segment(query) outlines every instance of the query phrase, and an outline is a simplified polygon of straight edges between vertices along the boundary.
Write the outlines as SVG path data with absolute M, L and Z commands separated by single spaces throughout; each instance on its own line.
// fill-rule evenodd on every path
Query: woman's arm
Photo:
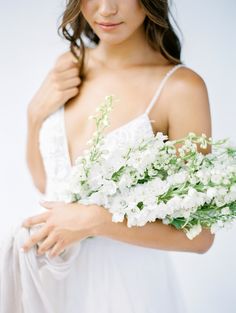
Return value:
M 44 223 L 40 230 L 28 238 L 22 247 L 26 252 L 36 244 L 41 242 L 38 250 L 38 254 L 43 254 L 50 250 L 50 256 L 57 256 L 66 248 L 72 244 L 80 241 L 85 238 L 92 236 L 101 236 L 135 245 L 163 250 L 192 252 L 199 253 L 204 253 L 209 249 L 213 242 L 213 236 L 205 229 L 196 237 L 192 240 L 188 239 L 182 230 L 178 230 L 169 225 L 165 225 L 160 221 L 149 223 L 141 227 L 134 227 L 128 228 L 126 219 L 122 222 L 116 223 L 112 222 L 112 216 L 110 212 L 102 206 L 94 205 L 84 205 L 77 203 L 71 203 L 67 204 L 58 202 L 46 202 L 41 205 L 49 211 L 27 218 L 22 225 L 25 228 Z
M 70 99 L 74 97 L 78 94 L 81 81 L 79 77 L 79 64 L 70 51 L 64 53 L 58 57 L 53 68 L 49 72 L 39 89 L 34 96 L 29 105 L 28 110 L 28 127 L 26 156 L 28 167 L 32 176 L 35 185 L 41 193 L 45 193 L 46 176 L 42 159 L 39 148 L 39 134 L 40 128 L 44 120 Z
M 103 222 L 93 230 L 93 236 L 102 236 L 135 245 L 157 249 L 163 250 L 188 252 L 199 253 L 201 254 L 206 252 L 211 246 L 213 242 L 214 237 L 207 229 L 203 229 L 201 233 L 192 240 L 188 239 L 188 238 L 182 230 L 178 230 L 174 227 L 170 225 L 165 225 L 159 220 L 155 222 L 148 223 L 142 227 L 134 226 L 130 227 L 132 228 L 127 227 L 127 221 L 126 219 L 122 222 L 115 223 L 111 221 L 111 217 L 110 213 L 106 210 L 108 212 L 102 214 L 108 216 L 103 218 Z M 99 210 L 105 210 L 102 206 Z
M 166 109 L 168 124 L 168 138 L 171 140 L 179 139 L 185 137 L 190 131 L 200 135 L 204 132 L 209 138 L 211 135 L 211 124 L 210 109 L 207 89 L 205 84 L 201 77 L 189 69 L 185 68 L 180 68 L 169 80 L 162 94 L 158 104 Z M 158 221 L 153 223 L 149 223 L 142 227 L 137 227 L 127 228 L 126 221 L 122 223 L 115 223 L 111 222 L 111 216 L 108 216 L 105 224 L 95 230 L 95 234 L 112 238 L 118 240 L 137 245 L 172 251 L 186 251 L 200 253 L 206 252 L 211 246 L 214 240 L 214 236 L 208 229 L 204 229 L 200 234 L 192 240 L 188 239 L 183 231 L 177 229 L 170 225 L 165 225 Z M 201 149 L 198 146 L 198 150 L 205 154 L 211 152 L 211 148 L 209 145 L 207 149 Z M 158 116 L 152 118 L 158 120 Z M 177 148 L 181 145 L 176 146 Z
M 43 162 L 39 148 L 39 133 L 42 123 L 42 121 L 35 116 L 34 113 L 29 110 L 28 109 L 27 118 L 28 127 L 27 132 L 27 137 L 26 156 L 27 164 L 33 180 L 34 184 L 38 190 L 42 193 L 45 193 L 46 177 Z

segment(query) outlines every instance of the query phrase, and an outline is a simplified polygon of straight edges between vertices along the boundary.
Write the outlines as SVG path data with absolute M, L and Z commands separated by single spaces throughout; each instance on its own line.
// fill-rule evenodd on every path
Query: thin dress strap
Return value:
M 145 112 L 146 114 L 150 114 L 149 113 L 159 96 L 166 82 L 171 75 L 180 67 L 186 66 L 183 64 L 177 64 L 169 71 L 167 73 L 161 81 L 161 82 L 158 87 L 157 91 L 155 93 L 153 98 L 152 99 Z

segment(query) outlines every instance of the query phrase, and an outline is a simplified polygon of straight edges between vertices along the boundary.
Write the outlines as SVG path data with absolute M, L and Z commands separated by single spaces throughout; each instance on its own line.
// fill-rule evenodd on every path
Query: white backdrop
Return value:
M 25 161 L 26 125 L 26 108 L 31 98 L 39 86 L 58 55 L 67 49 L 68 44 L 57 36 L 56 32 L 58 16 L 62 13 L 63 1 L 49 0 L 34 1 L 24 0 L 19 1 L 13 0 L 0 3 L 1 42 L 0 57 L 0 140 L 1 144 L 0 163 L 0 193 L 1 197 L 0 218 L 0 235 L 3 239 L 4 233 L 15 223 L 27 216 L 38 212 L 38 196 L 32 184 Z M 230 137 L 236 143 L 235 125 L 233 120 L 236 113 L 235 93 L 236 43 L 234 31 L 236 27 L 236 3 L 232 0 L 200 0 L 196 1 L 176 0 L 174 12 L 184 36 L 183 49 L 183 61 L 203 77 L 207 85 L 210 98 L 214 138 Z M 233 238 L 236 234 L 236 226 L 231 230 L 218 233 L 214 245 L 207 253 L 202 255 L 171 252 L 172 257 L 180 282 L 188 309 L 190 313 L 206 312 L 211 313 L 232 313 L 236 311 L 235 283 L 236 279 L 235 263 L 236 259 L 236 249 Z

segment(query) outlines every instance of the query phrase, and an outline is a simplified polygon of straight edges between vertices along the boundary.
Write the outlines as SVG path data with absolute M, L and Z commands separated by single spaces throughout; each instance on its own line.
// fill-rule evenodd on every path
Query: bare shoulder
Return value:
M 166 85 L 163 97 L 163 101 L 168 104 L 168 110 L 170 117 L 178 111 L 183 111 L 187 110 L 188 113 L 194 115 L 196 109 L 200 110 L 204 109 L 209 109 L 209 100 L 207 87 L 205 81 L 197 72 L 185 66 L 177 69 L 172 75 Z
M 206 84 L 204 80 L 198 73 L 191 69 L 185 66 L 180 68 L 175 71 L 175 72 L 171 77 L 168 88 L 170 92 L 168 93 L 171 101 L 171 99 L 175 99 L 176 101 L 176 96 L 181 96 L 179 97 L 188 96 L 195 96 L 196 94 L 201 97 L 205 97 L 208 93 Z
M 204 133 L 208 136 L 211 136 L 211 124 L 210 107 L 207 87 L 205 82 L 201 76 L 193 70 L 187 67 L 178 68 L 169 79 L 163 94 L 162 100 L 167 105 L 168 133 L 169 139 L 175 139 L 183 137 L 189 132 L 194 132 L 198 134 Z

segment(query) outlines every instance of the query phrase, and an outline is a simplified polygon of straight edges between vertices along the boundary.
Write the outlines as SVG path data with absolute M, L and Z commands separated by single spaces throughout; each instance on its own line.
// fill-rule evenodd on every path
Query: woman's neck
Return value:
M 122 42 L 118 44 L 110 44 L 101 40 L 96 48 L 95 47 L 96 52 L 95 53 L 96 61 L 100 62 L 102 66 L 104 66 L 110 69 L 126 68 L 134 66 L 147 64 L 155 62 L 156 64 L 158 61 L 158 57 L 157 57 L 160 53 L 157 51 L 155 51 L 151 48 L 146 40 L 144 31 L 140 31 L 133 34 L 132 38 L 128 38 L 127 40 Z

